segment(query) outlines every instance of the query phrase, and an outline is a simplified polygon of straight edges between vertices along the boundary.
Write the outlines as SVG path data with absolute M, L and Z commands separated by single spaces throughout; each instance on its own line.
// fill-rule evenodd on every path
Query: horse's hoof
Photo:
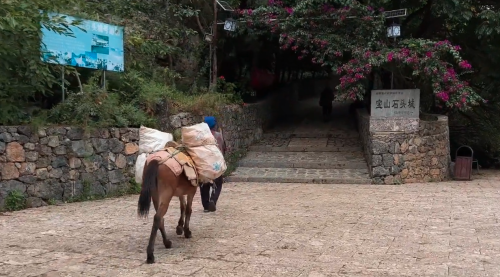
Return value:
M 172 246 L 172 241 L 168 240 L 166 241 L 164 241 L 164 246 L 168 249 L 170 249 Z
M 155 263 L 155 259 L 153 255 L 149 256 L 148 255 L 146 263 L 148 264 L 152 264 Z
M 192 237 L 192 234 L 190 230 L 186 230 L 184 231 L 185 237 L 185 238 L 189 238 L 188 239 Z
M 176 229 L 176 234 L 178 235 L 182 235 L 183 234 L 183 230 L 182 226 L 177 226 Z

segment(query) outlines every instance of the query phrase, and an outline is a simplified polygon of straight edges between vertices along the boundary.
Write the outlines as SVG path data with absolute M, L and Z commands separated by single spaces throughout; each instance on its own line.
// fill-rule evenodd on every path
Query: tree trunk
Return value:
M 212 41 L 213 45 L 212 49 L 213 53 L 212 66 L 212 79 L 211 86 L 210 90 L 215 91 L 215 90 L 217 86 L 218 67 L 217 54 L 217 12 L 218 4 L 216 0 L 213 1 L 214 16 L 212 28 L 213 37 Z

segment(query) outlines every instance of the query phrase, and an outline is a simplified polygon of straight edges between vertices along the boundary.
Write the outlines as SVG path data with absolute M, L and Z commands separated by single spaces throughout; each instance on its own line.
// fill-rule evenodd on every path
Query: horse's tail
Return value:
M 147 165 L 143 172 L 143 182 L 141 191 L 140 196 L 138 202 L 138 215 L 141 217 L 146 217 L 149 213 L 151 202 L 151 190 L 157 187 L 157 182 L 159 163 L 157 160 L 151 160 Z

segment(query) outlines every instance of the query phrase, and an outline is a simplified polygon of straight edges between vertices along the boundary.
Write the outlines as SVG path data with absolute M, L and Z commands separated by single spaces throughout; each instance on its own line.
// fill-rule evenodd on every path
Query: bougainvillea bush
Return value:
M 330 68 L 340 75 L 340 83 L 337 87 L 339 99 L 363 99 L 366 81 L 372 70 L 383 67 L 388 68 L 396 68 L 400 71 L 410 72 L 413 83 L 425 84 L 431 87 L 440 105 L 461 109 L 465 109 L 484 101 L 461 76 L 472 71 L 472 66 L 460 56 L 460 46 L 453 45 L 448 41 L 434 41 L 423 39 L 402 38 L 395 41 L 386 37 L 387 24 L 381 8 L 365 5 L 353 0 L 315 0 L 285 1 L 269 0 L 267 5 L 252 9 L 238 10 L 239 14 L 245 19 L 247 27 L 245 31 L 258 31 L 267 30 L 279 36 L 280 49 L 295 51 L 299 60 L 309 60 L 315 64 Z

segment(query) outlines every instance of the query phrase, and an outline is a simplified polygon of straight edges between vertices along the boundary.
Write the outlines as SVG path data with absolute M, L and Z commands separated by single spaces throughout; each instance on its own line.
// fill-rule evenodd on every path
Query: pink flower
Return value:
M 287 13 L 291 15 L 293 12 L 293 8 L 289 7 L 286 7 L 284 8 Z
M 390 63 L 393 59 L 394 54 L 392 52 L 391 51 L 390 53 L 388 53 L 387 59 Z
M 432 52 L 431 53 L 430 51 L 426 53 L 426 55 L 428 58 L 432 58 L 433 55 Z
M 446 102 L 449 100 L 449 96 L 448 93 L 447 93 L 443 91 L 441 92 L 440 92 L 437 94 L 435 95 L 443 101 Z
M 463 62 L 462 60 L 459 64 L 460 67 L 464 69 L 471 69 L 472 67 L 465 59 Z
M 460 51 L 461 49 L 461 47 L 457 45 L 458 46 L 454 46 L 454 48 L 456 51 Z

